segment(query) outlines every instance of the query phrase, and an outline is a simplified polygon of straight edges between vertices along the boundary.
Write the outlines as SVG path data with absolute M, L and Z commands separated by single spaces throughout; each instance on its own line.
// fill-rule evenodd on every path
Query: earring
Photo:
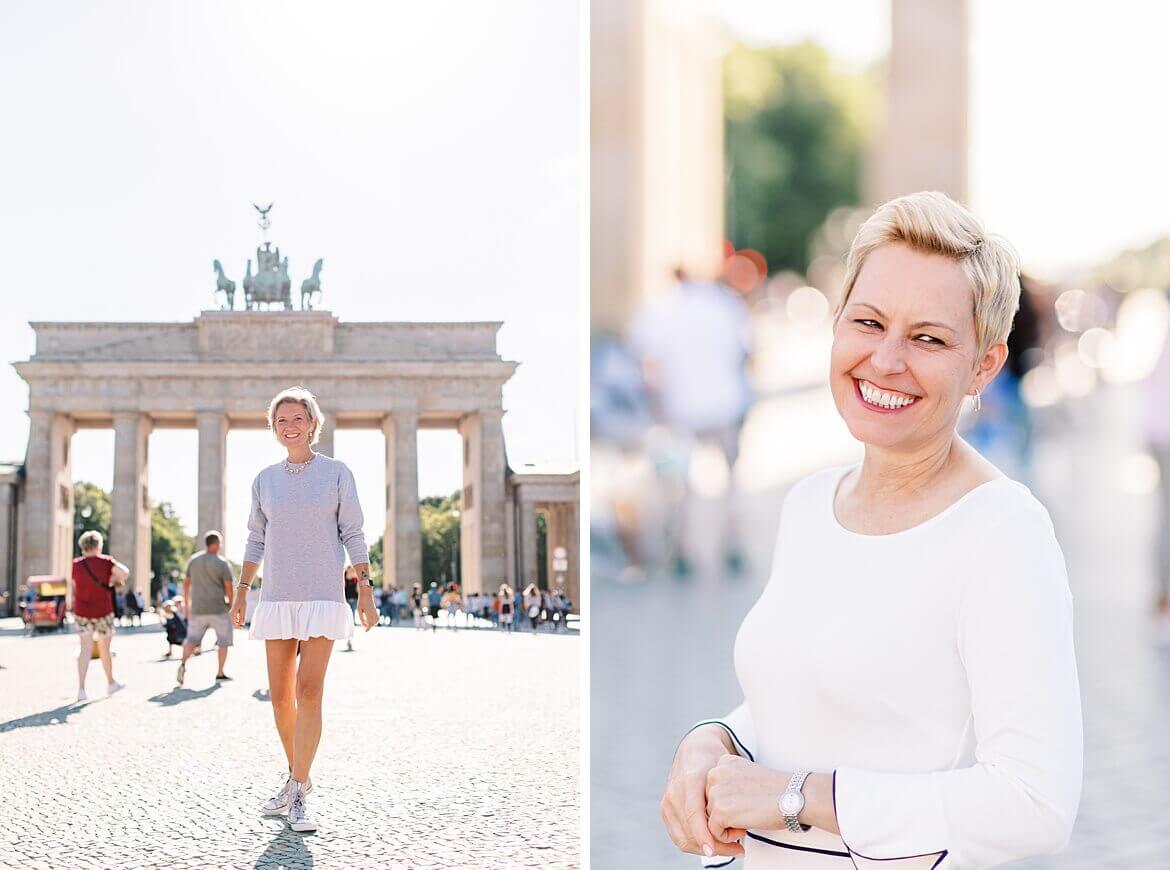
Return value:
M 981 408 L 981 399 L 979 391 L 976 388 L 973 398 L 973 407 L 975 412 L 979 412 Z

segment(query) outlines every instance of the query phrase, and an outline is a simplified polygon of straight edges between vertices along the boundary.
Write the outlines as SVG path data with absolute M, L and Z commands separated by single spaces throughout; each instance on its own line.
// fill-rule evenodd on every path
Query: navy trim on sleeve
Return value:
M 777 841 L 767 838 L 748 830 L 747 836 L 770 845 L 782 848 L 805 852 L 817 853 L 834 857 L 851 858 L 850 853 L 813 847 L 804 847 Z
M 731 737 L 740 754 L 744 756 L 750 761 L 754 761 L 754 756 L 747 748 L 738 737 L 734 730 L 721 720 L 713 719 L 699 722 L 686 732 L 685 736 L 701 726 L 711 724 L 717 725 L 724 729 Z

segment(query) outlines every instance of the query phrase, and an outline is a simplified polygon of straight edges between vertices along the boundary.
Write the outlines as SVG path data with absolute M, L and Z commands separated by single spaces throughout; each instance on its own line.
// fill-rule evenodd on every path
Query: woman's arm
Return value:
M 364 517 L 356 491 L 356 484 L 352 473 L 349 468 L 343 465 L 340 473 L 338 499 L 338 530 L 340 539 L 360 579 L 369 577 L 369 558 L 363 530 Z M 365 568 L 365 573 L 361 573 L 361 568 Z
M 806 803 L 801 822 L 839 833 L 852 854 L 876 861 L 930 855 L 947 856 L 957 866 L 992 866 L 1028 856 L 1058 851 L 1068 842 L 1079 801 L 1083 761 L 1080 699 L 1072 637 L 1072 609 L 1063 559 L 1046 514 L 1037 506 L 1004 517 L 990 535 L 982 536 L 979 564 L 960 605 L 957 643 L 970 691 L 976 763 L 965 768 L 919 773 L 902 773 L 846 767 L 810 776 L 803 787 Z M 725 757 L 708 777 L 712 826 L 769 827 L 781 819 L 776 803 L 791 774 Z
M 258 474 L 252 485 L 252 494 L 248 526 L 249 531 L 243 559 L 244 565 L 244 573 L 241 578 L 241 583 L 246 577 L 250 581 L 255 575 L 256 571 L 264 556 L 266 541 L 266 531 L 267 519 L 261 505 L 259 485 L 260 479 Z M 248 562 L 253 564 L 253 570 L 250 576 L 247 571 Z

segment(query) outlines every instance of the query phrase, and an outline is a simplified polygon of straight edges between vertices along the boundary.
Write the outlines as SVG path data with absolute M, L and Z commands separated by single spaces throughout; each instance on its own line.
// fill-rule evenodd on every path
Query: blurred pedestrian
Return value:
M 1170 643 L 1170 328 L 1165 337 L 1161 354 L 1145 385 L 1145 439 L 1159 469 L 1159 496 L 1155 562 L 1155 594 L 1154 613 L 1156 637 L 1159 643 Z
M 432 581 L 430 585 L 426 596 L 432 631 L 437 630 L 438 616 L 440 611 L 442 599 L 442 594 L 439 590 L 436 583 Z
M 955 433 L 961 406 L 969 396 L 975 403 L 1007 359 L 1006 340 L 1019 295 L 1017 255 L 1003 239 L 986 233 L 972 214 L 940 193 L 919 193 L 885 203 L 861 226 L 848 255 L 843 300 L 835 312 L 829 386 L 839 415 L 865 451 L 861 463 L 818 471 L 790 486 L 782 508 L 770 582 L 735 637 L 735 666 L 745 701 L 725 718 L 700 722 L 679 743 L 660 810 L 673 842 L 686 852 L 743 856 L 748 868 L 788 866 L 793 848 L 848 859 L 858 853 L 908 865 L 989 867 L 1063 848 L 1071 834 L 1083 782 L 1082 718 L 1073 640 L 1073 612 L 1064 559 L 1047 511 L 1024 486 L 1006 477 Z
M 530 584 L 524 591 L 524 596 L 523 600 L 525 611 L 529 619 L 533 634 L 537 631 L 541 609 L 541 597 L 540 592 L 534 584 Z
M 426 600 L 421 589 L 421 584 L 414 584 L 411 596 L 411 607 L 414 624 L 415 629 L 421 629 L 425 628 L 425 616 Z
M 220 553 L 222 538 L 218 531 L 210 530 L 204 535 L 205 549 L 192 556 L 185 567 L 183 589 L 184 609 L 187 625 L 187 634 L 183 647 L 183 657 L 176 676 L 177 685 L 184 685 L 187 663 L 209 629 L 213 629 L 216 636 L 218 663 L 216 681 L 231 680 L 224 671 L 229 649 L 234 644 L 234 631 L 229 612 L 233 597 L 233 576 L 230 564 Z
M 497 600 L 499 607 L 499 621 L 504 630 L 510 633 L 513 631 L 514 616 L 514 601 L 512 591 L 507 584 L 501 584 L 497 596 Z
M 162 603 L 160 610 L 162 615 L 167 643 L 167 649 L 164 658 L 172 658 L 172 646 L 182 646 L 187 634 L 186 622 L 180 614 L 181 604 L 170 599 Z
M 729 469 L 728 484 L 723 497 L 722 528 L 716 530 L 728 571 L 739 573 L 742 568 L 742 551 L 737 529 L 734 467 L 739 455 L 742 427 L 753 398 L 747 374 L 750 343 L 750 324 L 747 306 L 736 292 L 716 282 L 693 280 L 681 267 L 675 271 L 676 283 L 672 289 L 648 300 L 635 315 L 629 327 L 629 344 L 641 362 L 656 416 L 675 435 L 688 442 L 713 444 L 721 451 Z M 691 453 L 685 452 L 679 472 L 670 475 L 669 517 L 667 521 L 667 557 L 676 573 L 683 577 L 691 571 L 686 542 L 687 509 L 691 499 L 687 469 Z
M 96 530 L 83 532 L 78 541 L 82 556 L 73 560 L 71 574 L 73 614 L 79 633 L 79 655 L 77 663 L 78 685 L 77 701 L 82 702 L 88 699 L 85 685 L 88 668 L 96 645 L 107 680 L 107 694 L 111 695 L 125 687 L 115 680 L 110 648 L 114 627 L 113 591 L 123 585 L 129 577 L 129 568 L 111 557 L 102 554 L 103 536 Z
M 124 614 L 128 626 L 141 625 L 141 616 L 143 609 L 139 594 L 134 590 L 130 590 L 125 593 L 124 598 Z
M 457 630 L 456 618 L 460 608 L 461 599 L 455 583 L 449 583 L 441 600 L 441 605 L 447 611 L 448 626 L 450 630 Z

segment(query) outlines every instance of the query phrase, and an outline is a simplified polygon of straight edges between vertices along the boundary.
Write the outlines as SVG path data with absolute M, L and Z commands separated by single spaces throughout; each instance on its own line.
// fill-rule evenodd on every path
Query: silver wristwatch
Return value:
M 798 821 L 798 817 L 805 807 L 805 800 L 802 792 L 803 784 L 809 773 L 805 772 L 798 772 L 793 774 L 786 791 L 781 795 L 778 801 L 780 812 L 788 829 L 795 833 L 808 831 L 811 826 L 802 824 Z

